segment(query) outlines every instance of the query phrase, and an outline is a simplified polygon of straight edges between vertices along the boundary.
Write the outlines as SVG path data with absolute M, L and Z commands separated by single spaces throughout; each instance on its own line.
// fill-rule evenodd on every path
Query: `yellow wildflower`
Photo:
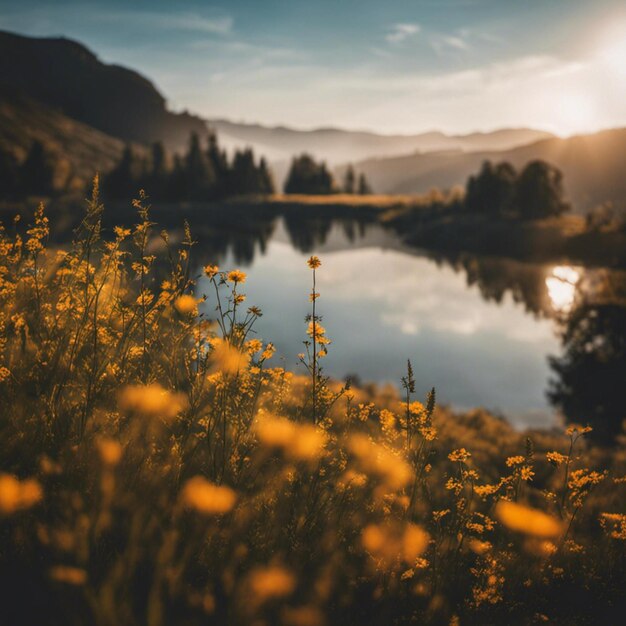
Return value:
M 175 300 L 174 305 L 176 309 L 180 314 L 185 315 L 197 315 L 198 311 L 198 304 L 196 299 L 190 295 L 186 294 L 179 297 Z
M 566 429 L 566 435 L 571 436 L 575 434 L 582 435 L 592 431 L 594 429 L 590 426 L 586 426 L 584 427 L 577 424 L 573 424 Z
M 319 344 L 324 344 L 322 345 L 330 344 L 331 340 L 325 337 L 326 329 L 318 322 L 310 321 L 307 330 L 307 334 Z
M 247 277 L 245 273 L 239 270 L 231 270 L 227 275 L 227 280 L 236 284 L 241 283 L 245 283 Z
M 0 515 L 9 515 L 30 508 L 42 499 L 42 490 L 40 485 L 35 479 L 27 479 L 22 481 L 10 474 L 0 474 Z
M 355 433 L 348 439 L 348 448 L 355 458 L 362 472 L 378 477 L 392 489 L 400 489 L 410 482 L 412 476 L 412 470 L 405 460 L 391 451 L 372 441 L 365 434 Z
M 364 528 L 361 535 L 361 539 L 364 549 L 376 559 L 380 561 L 389 568 L 398 558 L 413 567 L 416 561 L 427 548 L 429 541 L 429 535 L 420 527 L 410 522 L 403 526 L 387 524 L 379 525 L 371 524 Z
M 465 448 L 461 448 L 452 451 L 448 456 L 449 460 L 455 462 L 466 462 L 471 455 Z
M 211 341 L 213 362 L 213 371 L 220 371 L 227 374 L 235 374 L 240 370 L 245 368 L 248 364 L 250 360 L 250 354 L 241 352 L 228 341 L 220 338 L 216 338 Z
M 471 539 L 469 543 L 469 547 L 475 554 L 482 555 L 491 550 L 492 546 L 491 542 L 475 539 Z
M 130 385 L 124 388 L 120 393 L 118 397 L 118 404 L 121 410 L 136 412 L 151 417 L 160 417 L 166 419 L 170 419 L 176 416 L 186 407 L 187 403 L 185 396 L 179 393 L 173 393 L 165 389 L 157 383 L 153 383 L 148 385 Z
M 198 512 L 205 515 L 218 515 L 228 513 L 233 507 L 237 498 L 236 493 L 228 487 L 215 485 L 200 476 L 195 476 L 187 481 L 181 493 L 181 500 L 186 507 L 194 509 Z
M 260 351 L 262 347 L 262 342 L 257 339 L 252 339 L 246 342 L 245 347 L 246 351 L 250 354 L 254 354 Z
M 555 451 L 545 453 L 546 457 L 549 462 L 556 467 L 567 461 L 567 457 L 564 455 Z
M 504 500 L 500 500 L 496 505 L 495 514 L 501 523 L 511 530 L 523 533 L 540 538 L 553 538 L 559 536 L 563 529 L 560 520 L 539 510 L 520 504 Z
M 600 523 L 602 527 L 611 538 L 623 541 L 626 541 L 626 514 L 612 513 L 602 513 L 600 516 Z
M 205 274 L 208 278 L 212 278 L 218 274 L 219 272 L 219 267 L 216 265 L 212 265 L 210 264 L 204 267 L 204 269 Z
M 97 443 L 98 452 L 103 463 L 106 466 L 112 467 L 118 464 L 122 456 L 122 447 L 118 441 L 108 438 L 100 438 Z
M 309 268 L 314 270 L 320 267 L 321 263 L 320 259 L 316 256 L 311 256 L 307 261 L 307 266 L 308 264 Z
M 268 360 L 272 358 L 275 352 L 275 348 L 273 344 L 269 342 L 266 346 L 265 350 L 262 352 L 261 356 L 261 360 L 266 361 L 264 360 Z
M 296 584 L 296 580 L 293 574 L 288 570 L 281 566 L 273 565 L 275 566 L 261 567 L 255 569 L 250 572 L 248 580 L 249 584 L 255 603 L 260 604 L 272 599 L 284 597 L 289 595 L 294 591 Z
M 296 461 L 312 461 L 318 459 L 323 453 L 328 437 L 323 430 L 311 424 L 298 424 L 287 419 L 273 416 L 266 414 L 261 414 L 254 424 L 254 431 L 260 443 L 268 447 L 278 449 L 287 457 Z

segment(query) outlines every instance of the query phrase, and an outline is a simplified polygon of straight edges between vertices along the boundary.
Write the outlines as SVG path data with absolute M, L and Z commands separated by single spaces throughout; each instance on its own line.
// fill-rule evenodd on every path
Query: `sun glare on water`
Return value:
M 575 268 L 568 266 L 557 266 L 552 269 L 551 275 L 546 278 L 545 282 L 552 307 L 556 312 L 566 312 L 572 307 L 576 292 L 576 287 L 580 278 L 580 274 Z

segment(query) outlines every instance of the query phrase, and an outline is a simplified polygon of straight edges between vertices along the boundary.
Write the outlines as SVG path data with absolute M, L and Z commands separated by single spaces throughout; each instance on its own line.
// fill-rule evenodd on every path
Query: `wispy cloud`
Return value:
M 429 41 L 432 48 L 439 55 L 452 52 L 463 52 L 468 51 L 471 47 L 468 41 L 469 32 L 465 31 L 459 31 L 454 34 L 433 34 L 429 37 Z
M 419 24 L 413 23 L 397 23 L 391 27 L 390 31 L 386 36 L 386 42 L 393 44 L 397 44 L 402 42 L 407 39 L 412 37 L 421 31 Z
M 113 22 L 119 22 L 134 21 L 155 30 L 164 31 L 184 31 L 216 35 L 226 35 L 232 32 L 234 22 L 232 16 L 214 16 L 209 17 L 196 13 L 185 12 L 181 13 L 148 12 L 132 10 L 121 10 L 119 11 L 102 12 L 97 15 L 98 19 Z
M 454 36 L 443 36 L 442 39 L 443 43 L 450 47 L 455 48 L 461 50 L 467 50 L 470 46 L 468 44 L 463 38 Z

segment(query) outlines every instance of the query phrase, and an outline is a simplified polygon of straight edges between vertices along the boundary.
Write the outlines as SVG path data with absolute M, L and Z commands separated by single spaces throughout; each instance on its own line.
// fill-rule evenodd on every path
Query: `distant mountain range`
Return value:
M 147 143 L 161 139 L 172 150 L 180 149 L 187 141 L 191 131 L 206 133 L 206 125 L 201 118 L 185 113 L 173 113 L 167 110 L 166 101 L 150 81 L 137 72 L 119 66 L 102 63 L 93 53 L 80 43 L 64 38 L 33 38 L 0 31 L 0 90 L 6 93 L 25 95 L 56 111 L 118 139 Z
M 566 192 L 575 208 L 580 211 L 589 209 L 603 202 L 610 201 L 617 207 L 626 209 L 626 129 L 612 129 L 593 134 L 583 135 L 563 139 L 554 137 L 512 149 L 495 151 L 429 153 L 365 160 L 356 164 L 354 169 L 365 174 L 377 193 L 406 194 L 423 193 L 434 187 L 448 189 L 456 185 L 464 185 L 468 177 L 479 169 L 483 161 L 490 160 L 494 162 L 507 161 L 519 169 L 532 159 L 541 159 L 557 166 L 563 173 Z M 338 168 L 337 173 L 341 177 L 344 168 Z
M 220 144 L 228 149 L 249 146 L 269 160 L 278 187 L 282 186 L 292 156 L 306 152 L 326 161 L 340 178 L 348 162 L 354 163 L 357 173 L 364 173 L 376 193 L 422 193 L 433 187 L 448 188 L 465 183 L 468 176 L 477 171 L 483 160 L 509 161 L 519 168 L 532 159 L 541 158 L 562 169 L 568 194 L 578 209 L 586 209 L 608 200 L 621 207 L 626 206 L 626 129 L 618 129 L 563 140 L 542 131 L 522 128 L 464 135 L 447 135 L 437 131 L 411 135 L 384 135 L 371 132 L 325 128 L 308 131 L 233 122 L 222 119 L 205 120 L 189 113 L 175 113 L 168 110 L 165 99 L 150 81 L 135 71 L 102 62 L 82 44 L 63 38 L 33 38 L 0 31 L 0 148 L 22 160 L 33 140 L 38 139 L 55 158 L 57 178 L 65 189 L 80 189 L 96 169 L 105 172 L 111 168 L 128 142 L 134 143 L 140 151 L 152 142 L 162 140 L 170 151 L 181 151 L 187 145 L 191 131 L 206 135 L 209 125 L 218 132 Z
M 272 161 L 289 159 L 294 155 L 306 152 L 333 165 L 374 157 L 381 157 L 450 150 L 472 151 L 483 150 L 504 150 L 552 137 L 550 133 L 526 128 L 497 130 L 492 132 L 461 135 L 447 135 L 438 131 L 409 135 L 386 135 L 363 131 L 352 131 L 335 128 L 322 128 L 311 130 L 297 130 L 281 126 L 271 127 L 255 124 L 237 123 L 221 119 L 208 120 L 209 125 L 217 131 L 223 144 L 237 146 L 252 146 Z

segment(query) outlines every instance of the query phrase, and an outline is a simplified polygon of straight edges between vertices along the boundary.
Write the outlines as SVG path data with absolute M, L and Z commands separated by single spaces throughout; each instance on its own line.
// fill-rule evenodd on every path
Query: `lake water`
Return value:
M 323 363 L 326 374 L 339 378 L 357 374 L 361 380 L 397 384 L 406 371 L 407 358 L 413 363 L 418 392 L 423 397 L 432 386 L 436 387 L 439 401 L 460 409 L 482 406 L 504 415 L 517 426 L 550 426 L 557 418 L 545 395 L 551 371 L 546 357 L 562 353 L 552 314 L 567 307 L 571 303 L 573 284 L 578 275 L 576 268 L 531 265 L 510 261 L 472 257 L 442 258 L 402 245 L 397 236 L 375 224 L 346 225 L 330 222 L 321 229 L 322 236 L 301 237 L 311 225 L 298 232 L 282 218 L 276 218 L 260 237 L 246 232 L 243 247 L 240 238 L 229 244 L 213 233 L 221 251 L 207 254 L 224 269 L 241 268 L 249 275 L 244 288 L 248 304 L 260 306 L 264 314 L 256 324 L 257 336 L 277 347 L 276 363 L 295 370 L 298 366 L 297 354 L 303 351 L 312 275 L 305 262 L 312 252 L 322 259 L 322 267 L 317 271 L 318 311 L 323 317 L 323 324 L 333 342 Z M 206 312 L 211 317 L 214 304 L 207 302 Z M 201 291 L 209 292 L 201 283 Z

